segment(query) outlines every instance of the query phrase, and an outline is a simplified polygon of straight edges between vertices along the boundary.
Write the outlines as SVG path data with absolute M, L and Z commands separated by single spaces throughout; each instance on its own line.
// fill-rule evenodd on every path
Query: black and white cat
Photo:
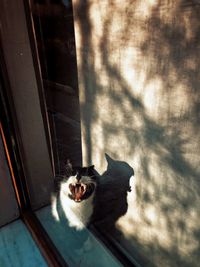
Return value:
M 85 228 L 89 224 L 93 211 L 94 207 L 93 203 L 97 184 L 94 166 L 84 167 L 74 167 L 68 162 L 67 169 L 68 175 L 60 182 L 60 186 L 57 195 L 52 196 L 52 214 L 58 222 L 60 218 L 59 210 L 61 209 L 65 216 L 68 221 L 70 227 L 74 227 L 77 230 L 81 230 Z

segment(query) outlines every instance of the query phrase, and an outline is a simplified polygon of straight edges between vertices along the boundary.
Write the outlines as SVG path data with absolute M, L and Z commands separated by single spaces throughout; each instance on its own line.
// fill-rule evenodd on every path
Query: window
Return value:
M 3 128 L 5 132 L 5 141 L 8 148 L 8 156 L 10 160 L 9 173 L 7 164 L 0 170 L 6 172 L 4 180 L 8 192 L 5 197 L 1 192 L 0 197 L 2 202 L 6 201 L 9 207 L 1 206 L 1 223 L 3 225 L 17 219 L 13 226 L 9 224 L 9 228 L 17 229 L 26 236 L 27 242 L 33 246 L 30 235 L 31 234 L 45 259 L 50 266 L 121 266 L 126 262 L 131 263 L 126 256 L 99 232 L 97 228 L 92 226 L 81 231 L 76 231 L 64 222 L 58 222 L 53 218 L 51 210 L 51 195 L 53 191 L 55 177 L 65 176 L 65 167 L 68 157 L 76 165 L 82 166 L 81 125 L 76 56 L 73 22 L 72 6 L 70 2 L 61 3 L 60 1 L 47 2 L 39 1 L 33 1 L 31 5 L 31 13 L 27 4 L 13 2 L 7 9 L 7 3 L 3 0 L 1 21 L 2 25 L 1 40 L 1 57 L 2 79 L 4 85 L 1 89 L 2 112 Z M 45 266 L 45 262 L 38 251 L 35 255 L 38 262 Z M 3 144 L 1 136 L 1 154 Z M 57 5 L 54 10 L 50 5 Z M 37 34 L 35 39 L 33 28 Z M 11 180 L 11 170 L 13 170 L 13 176 Z M 5 159 L 0 163 L 5 165 Z M 6 157 L 2 153 L 1 158 Z M 10 213 L 5 212 L 8 208 Z

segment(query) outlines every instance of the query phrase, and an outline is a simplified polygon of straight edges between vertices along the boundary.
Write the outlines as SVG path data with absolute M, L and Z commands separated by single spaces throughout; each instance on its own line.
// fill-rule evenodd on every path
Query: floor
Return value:
M 69 227 L 65 221 L 56 222 L 52 216 L 50 206 L 49 206 L 37 211 L 37 216 L 40 220 L 59 251 L 70 267 L 120 267 L 122 266 L 119 262 L 105 247 L 99 240 L 86 229 L 82 231 L 76 231 Z
M 35 243 L 32 238 L 30 234 L 21 220 L 16 221 L 6 226 L 0 228 L 0 267 L 47 267 L 47 265 Z

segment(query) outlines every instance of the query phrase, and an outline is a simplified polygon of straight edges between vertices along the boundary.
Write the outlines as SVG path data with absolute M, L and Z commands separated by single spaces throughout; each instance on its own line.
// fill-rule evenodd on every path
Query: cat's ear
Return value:
M 115 162 L 115 160 L 114 160 L 106 153 L 105 152 L 105 157 L 108 164 L 108 166 L 112 166 Z
M 92 179 L 96 180 L 96 172 L 94 168 L 96 166 L 92 165 L 88 167 L 88 174 Z
M 93 165 L 92 165 L 88 167 L 89 170 L 93 170 L 95 166 Z
M 69 159 L 68 159 L 65 167 L 67 175 L 70 175 L 68 176 L 72 175 L 73 169 L 72 165 Z

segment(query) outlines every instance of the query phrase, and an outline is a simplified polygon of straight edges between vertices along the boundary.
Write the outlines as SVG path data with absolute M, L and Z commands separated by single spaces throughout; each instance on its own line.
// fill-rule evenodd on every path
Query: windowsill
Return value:
M 37 210 L 36 215 L 40 221 L 55 245 L 67 263 L 71 266 L 80 266 L 88 267 L 86 266 L 105 267 L 117 267 L 122 266 L 121 264 L 94 235 L 90 233 L 88 229 L 84 229 L 83 231 L 76 231 L 69 227 L 66 222 L 62 221 L 60 222 L 56 222 L 51 213 L 51 207 L 50 206 Z

